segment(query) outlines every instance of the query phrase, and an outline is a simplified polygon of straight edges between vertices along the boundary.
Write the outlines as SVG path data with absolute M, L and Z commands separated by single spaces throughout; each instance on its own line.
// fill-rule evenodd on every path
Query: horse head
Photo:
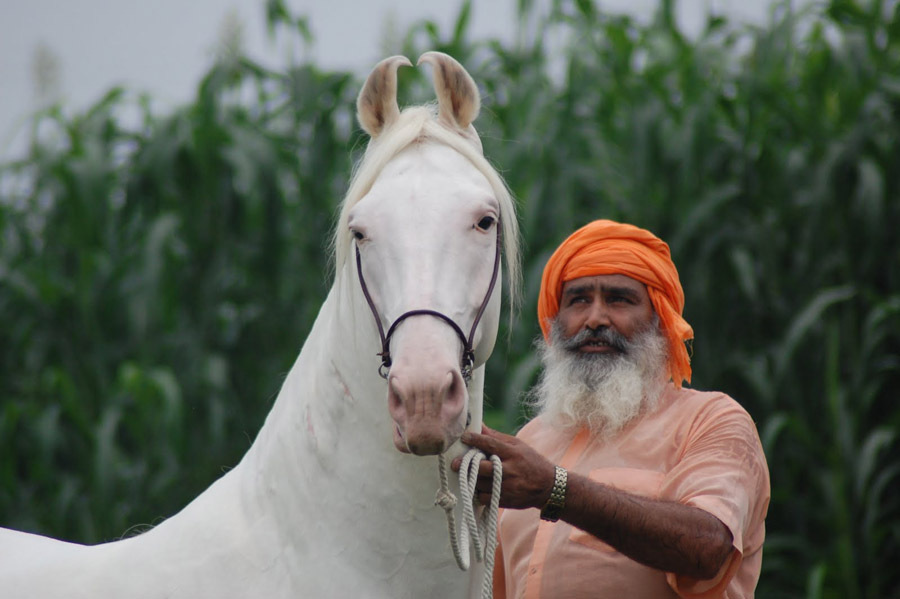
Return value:
M 457 440 L 471 419 L 472 409 L 468 387 L 472 369 L 478 369 L 491 353 L 496 338 L 500 309 L 500 271 L 501 241 L 505 241 L 508 270 L 515 272 L 516 217 L 506 186 L 483 156 L 480 140 L 471 123 L 479 113 L 480 97 L 474 81 L 458 62 L 444 54 L 429 51 L 418 62 L 432 65 L 438 107 L 418 106 L 400 111 L 397 101 L 397 68 L 412 65 L 405 57 L 391 57 L 378 64 L 368 78 L 357 100 L 358 120 L 371 139 L 364 158 L 358 168 L 343 207 L 338 251 L 353 252 L 359 282 L 382 340 L 382 374 L 387 380 L 387 405 L 393 424 L 396 449 L 418 455 L 441 454 Z

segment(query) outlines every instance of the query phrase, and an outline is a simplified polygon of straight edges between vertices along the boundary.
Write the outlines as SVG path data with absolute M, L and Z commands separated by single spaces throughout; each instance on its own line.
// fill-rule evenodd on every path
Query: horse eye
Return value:
M 363 233 L 357 230 L 353 230 L 352 232 L 355 239 L 359 241 L 363 240 L 365 236 L 364 235 Z
M 477 227 L 482 230 L 486 231 L 494 224 L 495 220 L 492 216 L 485 216 L 478 222 Z

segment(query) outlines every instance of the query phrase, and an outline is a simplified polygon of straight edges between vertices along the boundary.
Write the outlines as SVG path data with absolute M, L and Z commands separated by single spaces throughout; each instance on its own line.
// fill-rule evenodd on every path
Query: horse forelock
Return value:
M 341 204 L 337 225 L 332 238 L 332 247 L 335 273 L 339 273 L 349 258 L 352 242 L 348 224 L 350 210 L 367 194 L 386 165 L 398 154 L 414 142 L 434 141 L 451 147 L 469 160 L 487 179 L 500 205 L 508 295 L 511 307 L 510 318 L 514 315 L 519 305 L 521 284 L 521 274 L 518 224 L 514 200 L 504 180 L 483 154 L 480 141 L 472 128 L 464 132 L 447 127 L 438 121 L 436 104 L 408 107 L 402 111 L 399 118 L 375 140 L 371 140 L 362 158 L 356 166 L 347 192 Z

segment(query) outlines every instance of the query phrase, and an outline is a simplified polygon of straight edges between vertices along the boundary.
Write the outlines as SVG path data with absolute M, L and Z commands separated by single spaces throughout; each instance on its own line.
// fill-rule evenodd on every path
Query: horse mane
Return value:
M 518 223 L 513 198 L 504 180 L 484 156 L 477 135 L 473 140 L 437 121 L 437 104 L 427 104 L 405 108 L 398 118 L 376 138 L 370 141 L 363 157 L 355 167 L 347 193 L 341 203 L 338 221 L 332 239 L 335 273 L 339 273 L 348 260 L 351 243 L 351 236 L 348 226 L 349 212 L 369 191 L 384 167 L 399 153 L 411 144 L 430 140 L 447 145 L 465 157 L 486 177 L 500 205 L 505 263 L 508 283 L 508 295 L 511 307 L 510 323 L 516 313 L 520 302 L 521 288 L 521 272 Z

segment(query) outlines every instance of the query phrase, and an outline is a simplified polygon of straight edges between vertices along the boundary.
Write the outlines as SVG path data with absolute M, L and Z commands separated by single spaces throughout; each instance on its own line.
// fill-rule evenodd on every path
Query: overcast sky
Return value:
M 0 162 L 20 153 L 24 145 L 24 120 L 36 106 L 35 60 L 41 48 L 58 63 L 57 91 L 68 112 L 82 110 L 97 100 L 111 87 L 120 84 L 133 91 L 149 92 L 162 109 L 188 100 L 211 61 L 212 51 L 227 19 L 240 21 L 246 53 L 270 66 L 285 65 L 287 49 L 272 43 L 267 36 L 264 19 L 265 0 L 0 0 Z M 311 55 L 324 67 L 350 69 L 362 74 L 382 57 L 381 44 L 390 21 L 401 34 L 415 21 L 427 18 L 438 22 L 444 32 L 452 24 L 461 4 L 458 0 L 285 0 L 295 14 L 308 15 L 315 39 Z M 708 7 L 748 20 L 764 21 L 770 0 L 680 0 L 679 17 L 687 31 L 700 29 Z M 516 0 L 474 0 L 470 35 L 474 37 L 511 37 Z M 649 17 L 658 0 L 601 0 L 597 3 L 605 9 Z M 535 0 L 538 6 L 549 6 L 551 0 Z

